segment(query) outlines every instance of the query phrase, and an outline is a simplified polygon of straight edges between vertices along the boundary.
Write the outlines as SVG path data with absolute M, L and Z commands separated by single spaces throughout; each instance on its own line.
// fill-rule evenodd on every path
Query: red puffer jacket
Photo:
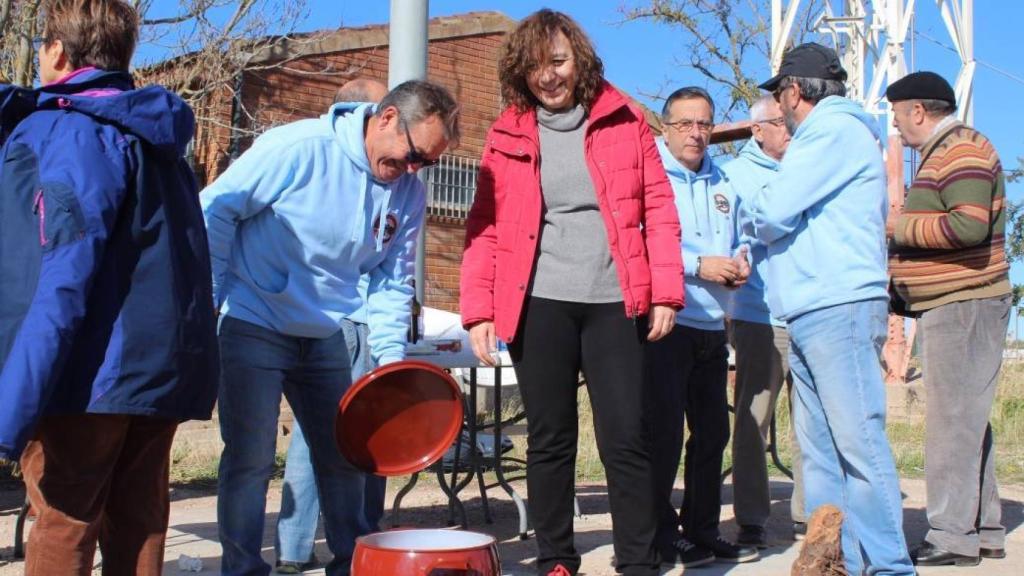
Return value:
M 616 89 L 606 83 L 591 108 L 584 143 L 586 160 L 595 189 L 624 298 L 625 312 L 630 318 L 647 313 L 652 303 L 681 309 L 684 299 L 679 222 L 671 188 L 651 133 L 641 112 L 631 105 Z M 543 202 L 541 187 L 538 129 L 535 110 L 522 113 L 507 108 L 490 129 L 483 154 L 475 200 L 468 217 L 460 285 L 460 307 L 463 325 L 467 328 L 482 321 L 494 320 L 497 337 L 509 343 L 515 338 L 538 248 Z

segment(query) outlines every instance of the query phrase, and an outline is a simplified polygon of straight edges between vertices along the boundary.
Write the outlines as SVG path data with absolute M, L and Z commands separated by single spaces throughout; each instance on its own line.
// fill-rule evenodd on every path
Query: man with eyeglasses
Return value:
M 672 93 L 666 100 L 662 113 L 663 137 L 656 142 L 675 195 L 675 202 L 682 227 L 681 249 L 684 266 L 686 307 L 677 313 L 674 328 L 664 339 L 648 343 L 646 353 L 648 384 L 652 401 L 649 408 L 658 531 L 657 542 L 663 562 L 693 567 L 715 561 L 735 563 L 757 560 L 757 548 L 737 546 L 719 536 L 722 457 L 730 435 L 726 392 L 728 356 L 724 319 L 730 289 L 743 285 L 750 271 L 744 248 L 740 248 L 735 230 L 735 199 L 724 175 L 707 152 L 713 125 L 714 104 L 709 94 L 700 87 L 683 87 Z M 681 510 L 677 513 L 671 499 L 683 446 L 684 422 L 691 432 L 685 448 L 684 477 L 685 488 Z
M 315 539 L 320 513 L 320 503 L 309 449 L 301 426 L 293 421 L 291 438 L 288 446 L 281 490 L 281 505 L 278 517 L 275 541 L 276 562 L 275 572 L 279 574 L 295 574 L 317 567 L 319 563 L 314 551 Z M 366 315 L 366 306 L 362 306 L 340 322 L 352 367 L 351 380 L 356 381 L 375 366 L 367 343 L 368 329 Z M 374 78 L 360 77 L 348 81 L 339 88 L 335 96 L 335 103 L 380 102 L 388 92 L 386 85 Z M 384 511 L 386 478 L 366 473 L 366 485 L 364 495 L 364 508 L 369 526 L 375 530 Z M 369 276 L 365 274 L 360 279 L 359 289 L 361 298 L 365 303 L 365 293 Z
M 887 335 L 888 287 L 885 227 L 888 200 L 878 121 L 845 96 L 846 73 L 833 49 L 809 42 L 792 49 L 784 57 L 777 75 L 759 87 L 775 94 L 792 137 L 776 177 L 743 200 L 755 240 L 767 246 L 766 286 L 771 313 L 787 323 L 790 339 L 790 364 L 794 385 L 794 423 L 803 458 L 805 507 L 808 514 L 826 503 L 840 507 L 845 518 L 842 533 L 843 556 L 848 574 L 914 575 L 903 531 L 899 481 L 885 429 L 886 395 L 879 357 Z
M 765 295 L 766 247 L 743 236 L 744 198 L 759 190 L 776 175 L 790 139 L 779 105 L 770 94 L 764 93 L 750 108 L 752 135 L 737 157 L 722 167 L 736 195 L 741 241 L 751 245 L 752 270 L 747 282 L 732 294 L 729 311 L 730 323 L 729 338 L 735 352 L 736 376 L 734 400 L 735 414 L 732 441 L 734 511 L 739 530 L 737 540 L 739 544 L 767 547 L 765 525 L 770 515 L 770 493 L 766 458 L 767 440 L 779 393 L 784 382 L 791 384 L 788 360 L 789 338 L 785 323 L 772 316 Z M 794 537 L 800 539 L 805 531 L 799 445 L 793 436 L 791 440 L 794 485 L 790 506 Z
M 276 449 L 277 421 L 282 392 L 290 403 L 311 452 L 332 559 L 325 569 L 328 575 L 348 575 L 355 538 L 372 530 L 364 511 L 365 477 L 342 458 L 334 444 L 334 418 L 339 400 L 352 381 L 343 321 L 364 305 L 358 289 L 360 276 L 368 274 L 365 301 L 372 359 L 381 365 L 403 359 L 409 321 L 417 236 L 425 211 L 425 191 L 415 172 L 432 163 L 459 137 L 458 107 L 446 89 L 430 82 L 410 81 L 393 88 L 379 104 L 337 103 L 320 118 L 299 121 L 267 131 L 200 196 L 210 242 L 215 304 L 222 316 L 219 329 L 222 375 L 218 408 L 224 446 L 218 478 L 218 519 L 223 575 L 267 573 L 270 567 L 261 559 L 266 495 Z

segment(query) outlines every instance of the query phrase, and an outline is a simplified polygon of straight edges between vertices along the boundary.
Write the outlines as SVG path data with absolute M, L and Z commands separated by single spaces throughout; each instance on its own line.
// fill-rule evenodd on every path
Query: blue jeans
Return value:
M 296 420 L 288 450 L 282 490 L 282 501 L 277 526 L 275 548 L 278 560 L 304 563 L 312 557 L 320 508 L 320 504 L 309 449 L 301 427 Z M 352 363 L 352 380 L 355 381 L 374 366 L 367 343 L 368 328 L 366 324 L 342 320 L 342 328 L 348 353 Z M 383 514 L 386 484 L 386 478 L 367 474 L 364 497 L 364 511 L 367 525 L 376 531 Z
M 226 316 L 221 323 L 219 333 L 222 369 L 218 406 L 222 439 L 225 445 L 220 462 L 218 485 L 218 513 L 219 535 L 223 551 L 221 569 L 224 576 L 266 576 L 271 568 L 261 558 L 267 489 L 273 469 L 280 401 L 283 393 L 306 431 L 316 431 L 308 436 L 317 486 L 323 502 L 327 543 L 334 557 L 326 567 L 326 575 L 336 576 L 349 574 L 355 538 L 371 531 L 362 512 L 362 500 L 365 482 L 364 474 L 347 463 L 334 445 L 334 421 L 339 401 L 351 382 L 351 366 L 342 330 L 327 338 L 319 339 L 288 336 Z
M 794 381 L 795 402 L 793 411 L 797 436 L 803 455 L 805 509 L 809 515 L 822 504 L 833 504 L 841 509 L 845 517 L 842 536 L 843 551 L 849 575 L 914 575 L 902 528 L 902 514 L 899 482 L 885 429 L 886 394 L 878 355 L 886 339 L 888 309 L 886 300 L 868 300 L 835 306 L 806 313 L 788 322 L 791 337 L 790 364 Z

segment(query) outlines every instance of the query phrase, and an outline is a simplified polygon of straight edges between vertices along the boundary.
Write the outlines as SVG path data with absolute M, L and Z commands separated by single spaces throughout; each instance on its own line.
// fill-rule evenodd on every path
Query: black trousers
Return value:
M 697 543 L 717 539 L 721 504 L 721 478 L 723 454 L 729 438 L 729 427 L 726 388 L 728 361 L 725 331 L 696 329 L 677 324 L 669 335 L 646 346 L 646 364 L 649 395 L 648 414 L 651 430 L 655 506 L 658 520 L 657 544 L 661 549 L 677 537 L 680 525 L 684 536 Z M 684 421 L 689 430 L 684 463 L 684 493 L 682 505 L 678 515 L 671 501 L 672 491 L 681 457 Z
M 654 547 L 655 521 L 651 487 L 649 447 L 644 420 L 643 350 L 647 328 L 646 318 L 630 319 L 625 316 L 623 303 L 591 304 L 532 298 L 527 300 L 519 336 L 509 347 L 528 420 L 527 472 L 528 510 L 537 537 L 539 573 L 544 574 L 559 563 L 575 574 L 581 563 L 573 541 L 573 505 L 578 427 L 577 400 L 578 375 L 581 368 L 586 378 L 593 413 L 599 454 L 606 471 L 617 568 L 626 574 L 657 574 L 658 560 Z

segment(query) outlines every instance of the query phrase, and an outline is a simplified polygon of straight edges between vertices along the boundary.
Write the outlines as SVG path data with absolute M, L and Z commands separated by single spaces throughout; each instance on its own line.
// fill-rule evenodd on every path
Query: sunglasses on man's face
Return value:
M 430 159 L 418 151 L 411 137 L 411 134 L 408 126 L 404 120 L 401 120 L 402 127 L 406 134 L 409 151 L 405 154 L 405 161 L 410 165 L 417 165 L 421 168 L 431 167 L 439 164 L 441 158 Z
M 797 85 L 792 83 L 785 86 L 781 84 L 775 88 L 771 93 L 774 98 L 776 102 L 781 102 L 781 97 L 782 93 L 792 86 Z

